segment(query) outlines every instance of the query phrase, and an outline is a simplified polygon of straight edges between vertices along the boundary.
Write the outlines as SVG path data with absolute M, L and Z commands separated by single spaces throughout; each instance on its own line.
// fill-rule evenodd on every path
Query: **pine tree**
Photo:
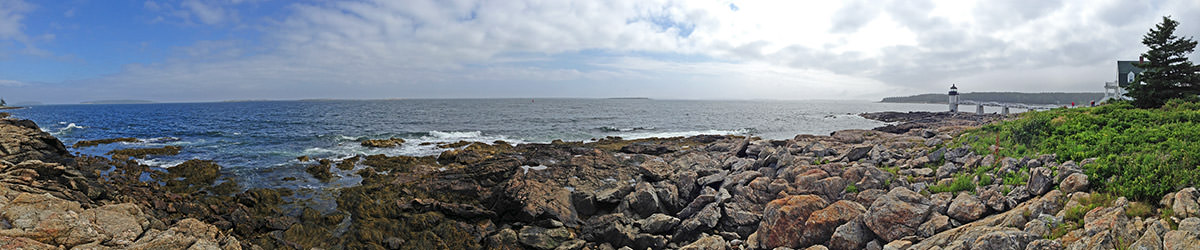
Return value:
M 1200 68 L 1192 64 L 1186 56 L 1195 50 L 1197 42 L 1189 38 L 1176 37 L 1174 33 L 1179 23 L 1168 16 L 1164 16 L 1162 23 L 1158 24 L 1143 37 L 1142 43 L 1150 49 L 1141 55 L 1145 59 L 1144 63 L 1134 64 L 1145 70 L 1136 77 L 1136 81 L 1128 86 L 1129 91 L 1127 95 L 1134 98 L 1134 105 L 1141 108 L 1154 108 L 1159 107 L 1169 99 L 1191 97 L 1200 94 Z

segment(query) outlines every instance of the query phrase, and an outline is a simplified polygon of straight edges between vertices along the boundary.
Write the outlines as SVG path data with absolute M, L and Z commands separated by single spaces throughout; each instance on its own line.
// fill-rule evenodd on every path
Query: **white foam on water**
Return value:
M 61 135 L 68 132 L 79 129 L 84 129 L 87 127 L 77 125 L 74 123 L 66 123 L 65 127 L 61 128 L 54 132 L 51 132 L 52 135 L 57 136 Z M 66 122 L 61 122 L 58 124 L 63 124 Z
M 524 165 L 520 167 L 522 168 L 524 172 L 522 173 L 527 174 L 528 174 L 529 170 L 533 170 L 538 171 L 547 169 L 548 167 L 544 165 L 532 166 Z
M 751 133 L 751 131 L 747 129 L 739 129 L 735 130 L 713 130 L 691 131 L 665 132 L 639 133 L 619 133 L 612 136 L 617 136 L 627 140 L 633 139 L 656 138 L 683 137 L 687 137 L 701 135 L 747 135 Z
M 172 160 L 150 159 L 135 159 L 140 164 L 154 167 L 165 168 L 170 168 L 182 164 L 188 160 Z
M 442 131 L 438 131 L 434 130 L 428 132 L 432 137 L 440 139 L 469 139 L 482 137 L 482 131 L 472 131 L 458 132 L 452 131 L 448 132 Z

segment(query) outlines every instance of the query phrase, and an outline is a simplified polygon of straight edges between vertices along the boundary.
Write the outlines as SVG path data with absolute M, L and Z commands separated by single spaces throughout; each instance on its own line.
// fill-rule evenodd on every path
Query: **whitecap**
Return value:
M 187 161 L 185 160 L 172 160 L 150 159 L 135 159 L 140 164 L 154 167 L 165 168 L 170 168 L 179 165 Z
M 548 167 L 544 165 L 532 166 L 524 165 L 520 167 L 522 168 L 524 172 L 522 173 L 527 174 L 528 174 L 529 170 L 533 170 L 538 171 L 547 169 Z
M 434 130 L 428 132 L 432 137 L 440 139 L 454 139 L 471 138 L 475 138 L 482 137 L 482 131 L 468 131 L 458 132 L 452 131 L 448 132 L 442 131 L 438 131 Z
M 735 130 L 712 130 L 690 131 L 661 132 L 643 133 L 624 133 L 613 135 L 628 140 L 634 139 L 655 138 L 684 137 L 686 137 L 701 135 L 747 135 L 753 132 L 751 129 L 737 129 Z

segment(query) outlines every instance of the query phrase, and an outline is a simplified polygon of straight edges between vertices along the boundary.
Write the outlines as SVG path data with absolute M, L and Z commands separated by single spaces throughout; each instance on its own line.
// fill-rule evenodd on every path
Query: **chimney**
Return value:
M 1144 63 L 1144 56 L 1139 56 L 1139 63 Z

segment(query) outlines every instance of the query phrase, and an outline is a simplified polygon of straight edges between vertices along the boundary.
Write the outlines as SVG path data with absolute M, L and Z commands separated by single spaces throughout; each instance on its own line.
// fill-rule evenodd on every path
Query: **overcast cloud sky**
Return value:
M 139 99 L 158 101 L 210 101 L 244 99 L 379 98 L 640 97 L 672 99 L 865 99 L 944 91 L 952 82 L 965 91 L 1102 91 L 1103 82 L 1115 80 L 1116 60 L 1136 60 L 1145 49 L 1141 36 L 1168 14 L 1182 23 L 1177 35 L 1200 36 L 1200 0 L 1150 1 L 1106 0 L 928 1 L 663 1 L 629 0 L 591 1 L 533 0 L 476 1 L 472 0 L 296 1 L 246 0 L 120 1 L 44 1 L 0 0 L 0 96 L 11 102 L 75 103 L 88 100 Z

